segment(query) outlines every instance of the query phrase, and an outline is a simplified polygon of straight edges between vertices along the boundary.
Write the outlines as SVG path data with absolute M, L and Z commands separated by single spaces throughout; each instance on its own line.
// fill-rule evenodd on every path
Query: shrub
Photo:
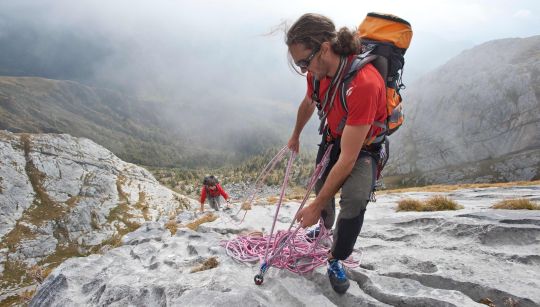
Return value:
M 528 199 L 521 198 L 519 199 L 508 199 L 500 201 L 491 207 L 491 208 L 496 209 L 500 209 L 521 210 L 540 210 L 540 204 L 533 202 Z

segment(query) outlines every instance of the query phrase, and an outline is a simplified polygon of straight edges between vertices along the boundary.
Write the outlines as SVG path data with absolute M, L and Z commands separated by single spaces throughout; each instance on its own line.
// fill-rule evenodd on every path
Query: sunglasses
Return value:
M 300 69 L 305 70 L 309 67 L 310 63 L 314 57 L 319 51 L 320 50 L 320 46 L 319 46 L 315 48 L 314 48 L 307 58 L 299 60 L 300 61 L 295 62 L 295 63 Z

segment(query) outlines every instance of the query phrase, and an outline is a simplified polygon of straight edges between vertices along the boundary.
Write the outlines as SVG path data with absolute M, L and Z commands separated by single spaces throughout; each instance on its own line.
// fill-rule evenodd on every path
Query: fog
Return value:
M 369 10 L 395 14 L 409 21 L 415 33 L 411 47 L 407 53 L 404 80 L 406 84 L 442 64 L 463 50 L 489 40 L 510 37 L 524 37 L 538 34 L 540 23 L 538 1 L 370 1 L 219 1 L 215 0 L 191 1 L 88 1 L 41 1 L 1 0 L 0 5 L 0 75 L 22 75 L 74 80 L 90 85 L 118 90 L 143 100 L 160 101 L 166 110 L 164 120 L 177 123 L 180 131 L 190 125 L 219 122 L 221 132 L 256 126 L 274 128 L 282 135 L 292 130 L 297 106 L 305 92 L 305 79 L 294 72 L 288 63 L 284 35 L 285 28 L 305 12 L 317 12 L 332 18 L 338 26 L 356 27 Z

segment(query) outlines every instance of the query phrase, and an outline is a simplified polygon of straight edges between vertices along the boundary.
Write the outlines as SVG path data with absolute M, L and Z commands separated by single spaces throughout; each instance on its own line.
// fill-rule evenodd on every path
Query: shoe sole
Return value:
M 342 282 L 341 282 L 336 278 L 334 276 L 330 276 L 329 274 L 330 283 L 334 291 L 340 294 L 345 294 L 348 289 L 350 285 L 350 283 L 348 279 Z

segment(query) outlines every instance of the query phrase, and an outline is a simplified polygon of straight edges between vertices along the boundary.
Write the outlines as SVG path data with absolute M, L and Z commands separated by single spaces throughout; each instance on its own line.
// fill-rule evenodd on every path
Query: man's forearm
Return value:
M 292 135 L 298 138 L 300 135 L 303 129 L 311 117 L 314 111 L 315 107 L 312 101 L 312 100 L 307 97 L 305 97 L 298 109 L 296 122 L 295 127 Z

